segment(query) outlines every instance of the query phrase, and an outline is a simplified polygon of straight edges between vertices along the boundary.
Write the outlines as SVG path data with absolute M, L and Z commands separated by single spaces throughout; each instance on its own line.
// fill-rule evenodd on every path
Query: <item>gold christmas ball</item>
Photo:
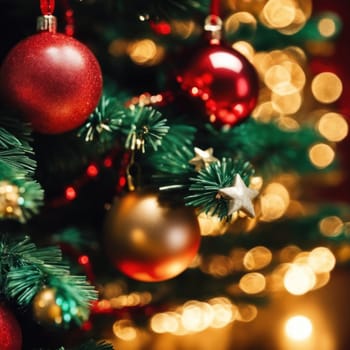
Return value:
M 37 294 L 34 298 L 32 305 L 33 309 L 33 314 L 35 319 L 38 323 L 47 326 L 61 325 L 62 321 L 62 311 L 60 306 L 56 302 L 56 290 L 52 288 L 45 288 L 40 291 Z
M 115 202 L 107 214 L 105 225 L 105 241 L 107 252 L 115 267 L 128 276 L 137 280 L 149 282 L 161 281 L 175 277 L 187 268 L 197 253 L 200 243 L 200 234 L 199 225 L 194 210 L 188 207 L 173 207 L 160 202 L 156 194 L 131 192 Z

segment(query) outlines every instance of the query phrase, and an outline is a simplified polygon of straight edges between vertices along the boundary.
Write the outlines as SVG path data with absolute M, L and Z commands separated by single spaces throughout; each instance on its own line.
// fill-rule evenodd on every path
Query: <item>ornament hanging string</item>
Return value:
M 205 20 L 204 26 L 204 30 L 210 33 L 210 41 L 212 44 L 219 43 L 221 38 L 222 21 L 220 17 L 220 0 L 212 0 L 211 3 L 210 8 L 210 12 L 206 19 Z
M 210 15 L 218 17 L 220 17 L 220 0 L 213 0 L 211 1 L 210 10 Z
M 40 6 L 41 12 L 43 16 L 50 15 L 52 15 L 54 11 L 55 7 L 55 0 L 40 0 Z

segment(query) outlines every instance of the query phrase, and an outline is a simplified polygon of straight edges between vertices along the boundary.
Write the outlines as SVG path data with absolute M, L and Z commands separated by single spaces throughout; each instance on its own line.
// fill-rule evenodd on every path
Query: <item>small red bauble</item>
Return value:
M 7 101 L 22 114 L 24 119 L 30 122 L 34 130 L 41 133 L 51 134 L 62 133 L 73 129 L 81 125 L 95 108 L 99 101 L 102 90 L 102 76 L 100 67 L 96 59 L 90 50 L 74 38 L 62 34 L 49 32 L 41 32 L 27 38 L 16 45 L 8 54 L 1 68 L 0 75 L 0 87 Z
M 244 56 L 234 49 L 226 48 L 219 44 L 211 44 L 197 52 L 183 72 L 177 76 L 177 80 L 180 84 L 181 88 L 191 96 L 202 100 L 205 107 L 206 112 L 210 117 L 210 122 L 216 122 L 221 125 L 227 125 L 232 126 L 244 119 L 247 118 L 256 105 L 258 95 L 259 87 L 258 77 L 256 71 L 250 62 Z
M 115 267 L 128 276 L 134 279 L 147 282 L 154 282 L 166 280 L 175 277 L 186 269 L 192 261 L 197 253 L 201 239 L 198 221 L 193 209 L 188 207 L 171 207 L 160 202 L 156 194 L 131 192 L 115 202 L 107 214 L 106 223 L 106 246 L 107 252 Z
M 18 322 L 11 311 L 6 307 L 0 303 L 0 350 L 22 350 L 22 334 L 21 329 Z

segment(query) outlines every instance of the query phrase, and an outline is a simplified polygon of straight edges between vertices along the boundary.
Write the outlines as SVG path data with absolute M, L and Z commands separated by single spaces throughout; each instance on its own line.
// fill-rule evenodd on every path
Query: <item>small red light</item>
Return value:
M 84 265 L 88 264 L 89 262 L 89 257 L 87 255 L 83 255 L 79 257 L 78 260 L 79 264 Z
M 169 23 L 164 21 L 156 22 L 151 21 L 150 24 L 151 28 L 153 29 L 156 34 L 165 35 L 169 35 L 171 32 L 171 27 Z
M 119 187 L 123 188 L 125 186 L 126 182 L 126 177 L 122 176 L 119 178 L 119 183 L 118 181 Z
M 112 166 L 112 162 L 113 163 L 111 158 L 108 157 L 104 159 L 104 166 L 108 168 Z
M 90 322 L 89 320 L 85 322 L 81 325 L 81 329 L 84 331 L 88 331 L 92 330 L 93 326 L 91 320 Z
M 70 186 L 65 189 L 65 196 L 67 200 L 73 200 L 75 199 L 77 195 L 76 190 L 72 187 Z
M 99 171 L 96 165 L 92 164 L 90 164 L 87 168 L 86 172 L 89 177 L 96 177 L 98 175 Z

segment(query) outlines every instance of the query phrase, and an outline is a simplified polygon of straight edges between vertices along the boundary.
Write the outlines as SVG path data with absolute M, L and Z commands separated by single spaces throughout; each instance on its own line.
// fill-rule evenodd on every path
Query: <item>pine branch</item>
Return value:
M 26 237 L 22 240 L 18 241 L 8 241 L 5 237 L 1 237 L 0 244 L 0 290 L 10 299 L 15 299 L 18 305 L 23 306 L 28 305 L 43 286 L 49 286 L 56 289 L 57 295 L 62 298 L 62 303 L 69 302 L 71 309 L 67 311 L 73 313 L 68 317 L 62 319 L 67 323 L 72 320 L 79 324 L 87 319 L 89 310 L 90 302 L 97 299 L 97 293 L 92 286 L 87 283 L 85 277 L 81 276 L 70 275 L 68 266 L 62 262 L 62 258 L 61 251 L 56 247 L 39 248 Z M 75 312 L 79 308 L 79 317 Z
M 234 178 L 236 174 L 240 174 L 244 182 L 248 185 L 250 177 L 254 174 L 254 170 L 250 163 L 243 159 L 238 159 L 224 158 L 219 162 L 215 162 L 210 164 L 201 170 L 196 177 L 190 178 L 191 183 L 189 190 L 192 194 L 185 197 L 186 204 L 196 207 L 202 212 L 209 213 L 213 215 L 217 215 L 220 219 L 227 218 L 229 219 L 227 205 L 227 201 L 220 196 L 217 196 L 219 190 L 223 188 L 231 186 Z
M 189 164 L 189 160 L 193 157 L 194 152 L 192 143 L 193 143 L 195 129 L 193 127 L 184 125 L 173 125 L 170 129 L 168 134 L 164 138 L 161 146 L 159 150 L 155 152 L 147 159 L 152 166 L 158 171 L 166 173 L 166 176 L 177 175 L 185 176 L 193 173 L 193 166 Z
M 122 123 L 122 112 L 124 109 L 117 101 L 117 99 L 103 95 L 101 98 L 99 103 L 94 112 L 89 117 L 87 122 L 82 126 L 78 132 L 78 137 L 83 137 L 86 142 L 97 141 L 104 143 L 112 141 L 113 137 L 113 132 L 119 129 Z
M 125 148 L 133 150 L 140 149 L 144 152 L 147 145 L 155 151 L 161 143 L 162 139 L 167 133 L 169 128 L 166 124 L 166 119 L 162 117 L 162 114 L 151 107 L 132 105 L 128 108 L 119 104 L 116 99 L 103 96 L 98 106 L 89 118 L 87 123 L 79 129 L 78 136 L 83 137 L 86 142 L 97 141 L 104 143 L 114 143 L 116 138 L 126 137 L 125 144 Z
M 207 129 L 211 135 L 206 135 L 206 139 L 215 140 L 214 149 L 221 152 L 219 156 L 231 156 L 233 152 L 250 161 L 261 175 L 271 177 L 277 173 L 284 172 L 291 170 L 304 174 L 308 172 L 312 173 L 316 170 L 308 158 L 308 153 L 309 147 L 313 144 L 324 140 L 313 127 L 305 126 L 296 131 L 288 131 L 280 129 L 274 122 L 268 123 L 255 122 L 252 118 L 234 128 L 218 130 L 211 125 L 207 125 Z

